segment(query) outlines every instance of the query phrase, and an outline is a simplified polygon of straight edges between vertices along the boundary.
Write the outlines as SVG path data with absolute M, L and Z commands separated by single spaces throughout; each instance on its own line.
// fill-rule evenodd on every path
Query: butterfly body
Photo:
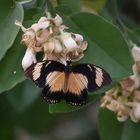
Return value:
M 25 71 L 27 77 L 33 81 L 36 85 L 42 88 L 43 88 L 42 94 L 44 99 L 49 103 L 57 103 L 61 101 L 63 99 L 65 99 L 67 103 L 76 106 L 82 105 L 86 103 L 88 95 L 88 91 L 92 92 L 110 83 L 111 79 L 108 73 L 106 72 L 101 68 L 97 66 L 89 64 L 81 64 L 73 66 L 69 60 L 66 65 L 64 65 L 58 62 L 49 60 L 48 60 L 33 64 Z

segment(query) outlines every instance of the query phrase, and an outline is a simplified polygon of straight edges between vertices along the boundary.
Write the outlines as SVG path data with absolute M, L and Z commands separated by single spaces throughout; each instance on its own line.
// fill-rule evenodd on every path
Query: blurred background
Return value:
M 98 132 L 97 120 L 98 116 L 99 107 L 100 103 L 99 104 L 99 99 L 93 103 L 85 107 L 74 112 L 64 113 L 54 113 L 52 114 L 48 112 L 49 108 L 48 104 L 44 102 L 41 96 L 41 90 L 35 87 L 33 83 L 27 80 L 19 83 L 11 89 L 7 91 L 3 91 L 0 95 L 0 140 L 100 140 Z M 120 28 L 121 31 L 125 33 L 126 37 L 130 36 L 134 41 L 139 43 L 140 39 L 139 40 L 140 30 L 139 31 L 140 23 L 140 0 L 83 0 L 81 3 L 81 11 L 85 11 L 100 15 Z M 34 5 L 37 5 L 40 1 L 34 0 L 23 8 L 27 9 L 31 14 L 34 10 Z M 32 9 L 28 10 L 29 4 Z M 31 18 L 29 17 L 25 17 L 26 19 Z M 20 61 L 23 59 L 21 58 L 18 60 Z M 16 67 L 21 67 L 20 65 Z M 61 3 L 61 0 L 58 1 Z M 53 0 L 53 4 L 55 1 Z

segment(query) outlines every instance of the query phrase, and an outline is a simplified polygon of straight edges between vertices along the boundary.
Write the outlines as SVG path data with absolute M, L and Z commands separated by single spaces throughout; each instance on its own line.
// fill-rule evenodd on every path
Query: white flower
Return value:
M 73 35 L 76 42 L 82 42 L 83 40 L 83 36 L 79 34 L 72 33 L 72 35 Z
M 127 120 L 128 116 L 128 114 L 123 114 L 121 111 L 117 113 L 117 117 L 118 121 L 123 122 Z
M 46 17 L 41 17 L 38 22 L 39 23 L 41 23 L 47 21 L 49 19 Z
M 51 56 L 55 46 L 54 47 L 54 42 L 51 40 L 43 44 L 44 51 L 45 55 L 43 60 L 46 60 L 47 59 L 51 60 Z
M 60 44 L 60 41 L 55 39 L 54 40 L 54 46 L 55 44 L 54 48 L 54 52 L 57 53 L 61 53 L 63 51 L 62 44 Z
M 63 22 L 62 18 L 58 15 L 56 15 L 55 19 L 54 17 L 54 22 L 56 26 L 60 26 Z
M 132 53 L 132 55 L 134 59 L 135 63 L 132 68 L 133 70 L 133 75 L 129 77 L 134 81 L 135 85 L 135 89 L 139 88 L 140 86 L 140 80 L 139 69 L 140 55 L 140 48 L 135 45 L 137 44 L 134 44 L 134 46 L 131 51 Z
M 140 61 L 140 48 L 135 45 L 137 44 L 135 44 L 131 51 L 132 52 L 132 56 L 133 56 L 135 62 Z
M 22 60 L 22 66 L 24 70 L 25 70 L 34 63 L 36 63 L 36 56 L 32 49 L 31 48 L 27 48 L 26 52 Z
M 133 107 L 130 113 L 130 115 L 131 119 L 135 122 L 138 122 L 140 119 L 140 103 L 139 102 L 135 102 Z
M 130 80 L 131 78 L 134 82 L 135 89 L 137 89 L 140 85 L 140 76 L 137 71 L 137 67 L 135 63 L 132 68 L 133 70 L 133 74 L 134 75 L 130 76 Z
M 36 34 L 36 39 L 37 43 L 36 46 L 39 46 L 43 43 L 47 41 L 50 35 L 50 31 L 49 33 L 48 29 L 45 29 L 41 31 L 41 33 Z M 39 34 L 39 35 L 38 36 L 38 34 Z
M 67 50 L 68 51 L 72 51 L 76 50 L 77 47 L 78 49 L 78 46 L 73 38 L 72 38 L 70 33 L 64 33 L 61 35 L 61 39 L 64 45 Z
M 36 23 L 31 26 L 32 27 L 30 28 L 36 32 L 40 30 L 41 29 L 45 29 L 49 27 L 50 23 L 49 21 L 46 21 L 42 22 Z

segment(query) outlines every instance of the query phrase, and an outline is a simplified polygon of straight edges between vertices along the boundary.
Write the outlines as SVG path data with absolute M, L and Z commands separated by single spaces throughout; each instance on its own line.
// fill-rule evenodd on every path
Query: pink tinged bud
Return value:
M 54 22 L 56 26 L 60 26 L 63 22 L 62 18 L 58 15 L 56 15 L 55 19 L 54 17 Z
M 133 107 L 130 112 L 130 116 L 132 121 L 134 122 L 138 122 L 140 118 L 140 103 L 136 102 L 134 102 L 133 105 Z
M 23 36 L 30 36 L 32 39 L 35 38 L 35 32 L 31 30 L 28 31 L 23 34 Z
M 32 49 L 31 48 L 27 48 L 26 52 L 22 60 L 22 66 L 24 70 L 25 70 L 34 63 L 36 63 L 36 56 Z
M 136 44 L 132 49 L 131 51 L 135 62 L 140 61 L 140 48 L 138 47 L 136 47 Z
M 44 53 L 45 55 L 43 60 L 48 60 L 46 59 L 50 60 L 53 60 L 52 56 L 53 57 L 52 51 L 53 53 L 54 47 L 54 42 L 51 41 L 49 42 L 44 43 L 43 48 L 44 46 Z
M 77 49 L 75 48 L 78 48 L 78 46 L 74 40 L 71 36 L 71 34 L 67 33 L 63 33 L 61 37 L 61 39 L 65 47 L 68 51 L 72 51 Z
M 83 36 L 79 34 L 74 34 L 75 38 L 75 41 L 78 42 L 82 42 L 83 40 Z
M 88 45 L 87 41 L 83 41 L 80 47 L 83 51 L 87 49 Z
M 140 103 L 136 103 L 136 104 L 134 108 L 134 114 L 136 118 L 140 119 Z
M 50 34 L 48 30 L 47 29 L 43 29 L 45 30 L 42 30 L 41 34 L 38 36 L 37 34 L 36 38 L 37 44 L 35 45 L 39 46 L 43 43 L 46 42 Z
M 63 50 L 62 45 L 61 45 L 59 40 L 54 40 L 55 47 L 54 50 L 55 53 L 61 53 Z
M 44 29 L 49 28 L 47 27 L 51 24 L 50 23 L 49 21 L 45 21 L 45 22 L 36 23 L 31 26 L 31 29 L 35 31 L 36 32 L 40 30 L 40 29 Z
M 138 89 L 136 88 L 140 87 L 140 77 L 137 71 L 137 68 L 135 63 L 132 68 L 133 70 L 133 74 L 134 75 L 130 76 L 130 80 L 131 78 L 134 82 L 135 89 Z
M 47 21 L 49 19 L 46 17 L 41 17 L 38 22 L 39 23 Z
M 126 116 L 122 114 L 117 113 L 119 114 L 117 114 L 117 119 L 119 122 L 123 122 L 127 120 L 128 116 Z
M 43 44 L 44 49 L 44 53 L 48 55 L 48 56 L 51 55 L 54 49 L 54 42 L 52 41 L 50 41 Z
M 140 120 L 139 119 L 135 117 L 133 110 L 131 110 L 129 114 L 132 121 L 136 123 Z

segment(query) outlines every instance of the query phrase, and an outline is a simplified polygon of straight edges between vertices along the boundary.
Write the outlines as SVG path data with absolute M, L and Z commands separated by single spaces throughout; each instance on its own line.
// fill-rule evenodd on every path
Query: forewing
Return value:
M 90 64 L 78 64 L 80 65 L 73 66 L 72 71 L 75 74 L 80 73 L 78 74 L 83 74 L 87 79 L 88 80 L 87 89 L 88 91 L 92 92 L 100 88 L 102 88 L 102 87 L 111 83 L 111 78 L 109 74 L 103 69 L 98 66 Z
M 28 78 L 32 80 L 36 85 L 40 87 L 45 87 L 43 86 L 47 85 L 47 83 L 46 79 L 48 75 L 49 74 L 53 72 L 63 72 L 65 68 L 66 67 L 62 64 L 58 62 L 49 60 L 45 60 L 47 61 L 43 61 L 36 63 L 32 64 L 25 72 L 25 74 L 27 77 Z

